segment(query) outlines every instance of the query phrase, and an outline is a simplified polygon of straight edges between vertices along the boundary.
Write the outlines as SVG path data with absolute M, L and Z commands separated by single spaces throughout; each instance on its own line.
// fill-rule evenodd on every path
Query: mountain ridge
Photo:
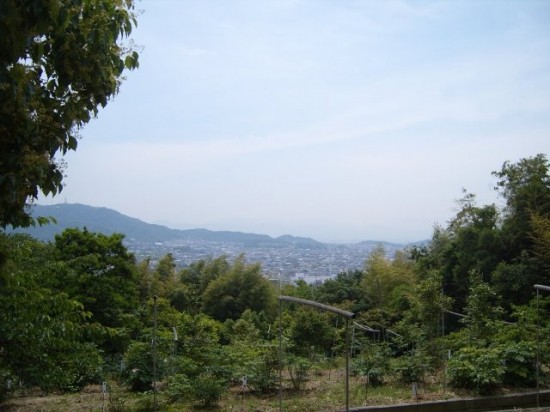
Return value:
M 129 240 L 145 242 L 162 242 L 180 240 L 196 240 L 218 242 L 242 243 L 249 246 L 286 244 L 320 246 L 322 243 L 310 238 L 285 235 L 274 237 L 263 234 L 248 233 L 236 231 L 215 231 L 203 228 L 187 229 L 174 229 L 162 225 L 145 222 L 139 219 L 125 215 L 116 210 L 105 207 L 92 206 L 76 203 L 62 203 L 51 205 L 33 205 L 30 212 L 33 217 L 45 217 L 52 218 L 56 221 L 47 225 L 25 228 L 12 229 L 8 232 L 27 233 L 40 240 L 47 241 L 53 240 L 57 234 L 68 228 L 78 228 L 106 234 L 121 233 Z
M 52 241 L 57 234 L 68 228 L 85 228 L 90 231 L 103 233 L 107 235 L 115 233 L 122 233 L 128 241 L 147 242 L 196 241 L 214 242 L 221 243 L 225 242 L 241 244 L 248 247 L 283 247 L 288 246 L 310 248 L 319 248 L 330 244 L 307 237 L 301 237 L 288 234 L 276 237 L 272 237 L 268 235 L 235 231 L 216 231 L 203 228 L 185 229 L 175 229 L 159 224 L 145 222 L 137 218 L 128 216 L 114 209 L 77 203 L 61 203 L 50 205 L 44 205 L 36 204 L 32 206 L 31 213 L 33 217 L 53 217 L 56 221 L 47 225 L 25 228 L 12 229 L 7 231 L 14 233 L 26 233 L 42 241 Z M 404 247 L 403 243 L 369 240 L 359 242 L 347 243 L 361 245 L 379 245 L 395 247 Z

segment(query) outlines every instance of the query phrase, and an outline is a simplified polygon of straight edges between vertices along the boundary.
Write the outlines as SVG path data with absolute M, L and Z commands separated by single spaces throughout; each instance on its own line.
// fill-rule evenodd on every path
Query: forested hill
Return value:
M 85 228 L 90 231 L 103 233 L 109 235 L 113 233 L 123 233 L 127 239 L 140 242 L 160 242 L 181 240 L 223 242 L 238 243 L 249 246 L 269 246 L 274 247 L 292 245 L 312 248 L 321 247 L 322 243 L 309 238 L 298 237 L 287 235 L 276 238 L 266 235 L 227 231 L 213 231 L 205 229 L 197 229 L 181 230 L 173 229 L 160 225 L 147 223 L 135 218 L 130 217 L 114 210 L 102 207 L 95 207 L 79 204 L 65 204 L 52 205 L 34 205 L 32 212 L 33 217 L 53 217 L 57 223 L 23 229 L 19 229 L 15 231 L 27 233 L 40 240 L 49 241 L 54 239 L 55 235 L 67 228 Z

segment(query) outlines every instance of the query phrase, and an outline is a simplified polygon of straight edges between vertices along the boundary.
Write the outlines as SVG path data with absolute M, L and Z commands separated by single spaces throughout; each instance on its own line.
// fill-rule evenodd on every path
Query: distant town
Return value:
M 321 244 L 312 247 L 291 245 L 274 247 L 270 246 L 258 246 L 250 247 L 233 242 L 221 242 L 197 240 L 180 240 L 160 242 L 141 242 L 129 239 L 125 241 L 129 250 L 133 252 L 139 261 L 150 257 L 153 265 L 160 258 L 169 253 L 173 256 L 178 268 L 183 268 L 201 259 L 214 258 L 224 255 L 232 259 L 243 253 L 248 263 L 259 262 L 266 277 L 275 280 L 286 281 L 296 281 L 302 279 L 308 283 L 320 283 L 342 272 L 363 268 L 366 259 L 373 249 L 379 246 L 383 247 L 388 257 L 392 259 L 396 251 L 404 249 L 406 245 L 372 241 L 353 244 Z
M 171 253 L 179 270 L 199 260 L 226 256 L 231 259 L 243 254 L 247 263 L 260 263 L 262 271 L 266 277 L 283 282 L 295 282 L 301 278 L 308 283 L 322 282 L 343 272 L 363 269 L 365 261 L 369 255 L 376 247 L 382 246 L 388 258 L 392 259 L 396 251 L 404 249 L 409 245 L 369 240 L 356 243 L 342 244 L 322 243 L 310 238 L 305 238 L 286 235 L 275 238 L 260 234 L 222 231 L 218 232 L 204 229 L 178 230 L 144 222 L 111 209 L 78 204 L 63 204 L 53 205 L 35 205 L 32 212 L 36 216 L 50 216 L 56 220 L 48 225 L 18 229 L 15 231 L 29 234 L 43 241 L 52 241 L 54 237 L 65 229 L 77 227 L 105 234 L 119 233 L 124 234 L 124 243 L 139 261 L 149 258 L 154 266 L 160 258 Z

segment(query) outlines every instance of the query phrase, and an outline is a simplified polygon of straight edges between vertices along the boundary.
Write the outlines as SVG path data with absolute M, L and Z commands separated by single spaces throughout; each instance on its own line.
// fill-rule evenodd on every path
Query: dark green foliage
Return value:
M 518 320 L 516 324 L 505 323 L 499 320 L 503 310 L 491 303 L 495 298 L 495 294 L 488 284 L 480 281 L 479 276 L 472 274 L 470 294 L 468 298 L 467 315 L 464 319 L 465 329 L 452 335 L 450 342 L 456 348 L 448 364 L 449 375 L 452 385 L 473 389 L 481 393 L 489 393 L 501 384 L 530 385 L 534 384 L 536 373 L 535 365 L 536 349 L 536 310 L 533 302 L 528 306 L 514 306 L 513 318 Z M 541 323 L 543 347 L 547 347 L 548 337 L 548 320 L 546 316 Z M 547 362 L 547 351 L 543 350 L 543 362 Z M 547 313 L 545 308 L 542 313 Z
M 203 295 L 210 283 L 229 271 L 230 265 L 225 255 L 214 259 L 201 260 L 193 263 L 188 267 L 184 269 L 180 272 L 180 285 L 172 292 L 171 299 L 179 306 L 180 310 L 184 309 L 189 312 L 197 313 L 201 310 L 203 303 Z
M 129 386 L 132 391 L 144 391 L 152 389 L 153 375 L 153 364 L 152 347 L 151 342 L 133 342 L 128 348 L 125 353 L 124 363 L 126 368 L 123 376 L 125 381 Z M 159 376 L 162 376 L 162 370 L 159 370 Z
M 122 234 L 105 235 L 72 228 L 57 236 L 54 243 L 45 244 L 22 235 L 0 236 L 0 380 L 23 380 L 26 385 L 40 386 L 44 391 L 77 390 L 88 383 L 121 378 L 132 390 L 150 392 L 153 381 L 153 347 L 157 354 L 156 375 L 167 400 L 206 407 L 217 403 L 229 386 L 238 385 L 246 375 L 249 391 L 270 392 L 278 388 L 279 357 L 278 336 L 281 331 L 284 367 L 293 389 L 304 390 L 310 370 L 320 359 L 344 354 L 345 322 L 328 313 L 288 302 L 277 318 L 275 292 L 257 264 L 248 264 L 242 255 L 232 263 L 224 256 L 196 262 L 176 274 L 173 256 L 167 255 L 154 267 L 148 260 L 138 264 L 124 246 Z M 548 284 L 550 263 L 550 216 L 545 205 L 548 181 L 546 157 L 540 156 L 503 166 L 497 186 L 506 199 L 506 208 L 475 205 L 475 196 L 465 193 L 456 216 L 446 227 L 436 227 L 431 244 L 388 258 L 380 248 L 367 257 L 364 270 L 344 273 L 318 287 L 301 282 L 285 286 L 283 293 L 356 311 L 358 327 L 352 335 L 353 371 L 373 385 L 383 384 L 389 378 L 399 377 L 403 382 L 420 382 L 427 374 L 440 377 L 446 364 L 451 385 L 487 394 L 503 385 L 533 386 L 536 377 L 535 358 L 539 347 L 542 383 L 547 379 L 550 297 L 541 292 L 538 316 L 532 283 Z M 466 314 L 462 317 L 443 313 L 447 308 Z M 382 331 L 375 335 L 364 330 L 365 326 Z M 7 395 L 2 387 L 0 398 Z
M 271 318 L 274 314 L 276 306 L 275 293 L 272 286 L 267 279 L 261 275 L 259 265 L 247 265 L 244 261 L 244 257 L 238 257 L 228 271 L 216 279 L 209 283 L 202 296 L 202 308 L 205 313 L 218 320 L 223 321 L 227 319 L 238 319 L 247 308 L 257 312 L 263 312 Z
M 4 0 L 0 9 L 0 148 L 0 227 L 30 225 L 33 221 L 26 206 L 28 201 L 36 199 L 39 191 L 55 195 L 62 190 L 63 163 L 56 160 L 56 154 L 76 149 L 79 128 L 86 124 L 118 91 L 124 70 L 138 67 L 138 54 L 122 45 L 121 40 L 128 36 L 136 24 L 131 0 L 76 1 L 72 2 L 29 0 L 24 1 Z
M 506 341 L 497 347 L 500 351 L 505 367 L 505 372 L 503 378 L 503 384 L 520 386 L 524 385 L 528 385 L 532 386 L 536 381 L 536 370 L 534 366 L 536 357 L 536 343 L 532 341 L 527 341 L 523 340 L 518 342 L 510 341 Z
M 418 268 L 423 271 L 437 270 L 444 275 L 443 283 L 444 293 L 453 298 L 455 310 L 461 312 L 465 306 L 469 286 L 468 281 L 469 273 L 475 271 L 499 293 L 503 307 L 509 314 L 512 304 L 526 304 L 532 296 L 532 285 L 536 283 L 547 283 L 550 278 L 548 251 L 548 219 L 550 219 L 550 178 L 548 161 L 545 155 L 540 154 L 533 157 L 521 159 L 516 163 L 505 162 L 500 171 L 492 173 L 498 179 L 495 188 L 506 202 L 504 208 L 500 209 L 493 205 L 477 206 L 475 199 L 475 195 L 465 192 L 463 198 L 458 201 L 459 211 L 446 227 L 436 227 L 430 245 L 424 249 L 418 248 L 410 253 L 416 260 Z
M 56 237 L 54 252 L 57 262 L 50 276 L 57 281 L 56 287 L 63 290 L 72 298 L 83 304 L 85 310 L 91 313 L 90 321 L 114 329 L 112 339 L 107 335 L 97 337 L 97 341 L 108 352 L 124 350 L 124 339 L 120 339 L 125 325 L 126 315 L 134 312 L 138 305 L 138 291 L 134 257 L 127 250 L 122 242 L 123 236 L 119 234 L 114 234 L 110 236 L 89 232 L 85 230 L 69 229 Z
M 390 371 L 390 348 L 385 344 L 370 344 L 363 348 L 362 349 L 360 355 L 353 360 L 353 370 L 357 375 L 365 377 L 368 379 L 368 384 L 372 386 L 378 386 L 382 385 L 384 378 Z
M 418 350 L 414 350 L 396 359 L 395 366 L 394 364 L 395 369 L 399 374 L 402 381 L 408 383 L 419 382 L 423 381 L 423 378 L 429 370 L 430 364 L 432 364 L 431 354 Z
M 525 158 L 515 163 L 505 162 L 500 171 L 492 173 L 498 180 L 495 188 L 506 201 L 506 207 L 504 211 L 503 238 L 508 260 L 521 256 L 526 252 L 531 253 L 533 245 L 531 219 L 533 214 L 543 217 L 550 217 L 550 179 L 548 159 L 542 153 L 530 158 Z
M 532 295 L 530 288 L 535 283 L 548 283 L 550 273 L 540 259 L 541 255 L 540 245 L 544 244 L 544 222 L 550 218 L 550 168 L 548 160 L 545 155 L 539 154 L 533 157 L 521 159 L 516 163 L 505 162 L 500 171 L 492 173 L 498 179 L 496 188 L 507 203 L 503 211 L 502 233 L 501 237 L 504 250 L 503 260 L 508 264 L 508 268 L 502 268 L 495 276 L 495 285 L 497 289 L 507 303 L 525 304 L 529 301 Z
M 470 342 L 474 342 L 478 345 L 485 345 L 497 331 L 500 326 L 498 322 L 503 313 L 502 309 L 497 304 L 498 297 L 493 289 L 488 283 L 482 281 L 480 275 L 473 271 L 470 275 L 470 291 L 467 299 L 466 316 L 460 321 L 468 327 L 466 328 Z
M 174 403 L 192 399 L 191 395 L 193 388 L 193 382 L 186 374 L 178 373 L 170 375 L 167 379 L 167 387 L 166 391 L 169 402 Z
M 408 342 L 413 343 L 418 348 L 432 352 L 437 350 L 439 344 L 438 339 L 442 334 L 442 326 L 441 322 L 442 310 L 451 308 L 451 299 L 442 294 L 442 282 L 443 278 L 438 272 L 432 271 L 416 284 L 411 293 L 409 299 L 409 309 L 402 313 L 402 319 L 397 322 L 396 329 Z
M 78 389 L 92 381 L 97 381 L 101 368 L 102 361 L 97 348 L 86 340 L 88 334 L 99 331 L 101 327 L 91 327 L 86 323 L 91 314 L 83 310 L 83 305 L 65 293 L 50 288 L 49 280 L 45 275 L 51 250 L 50 245 L 45 245 L 21 235 L 9 237 L 1 234 L 0 241 L 8 258 L 0 269 L 0 357 L 0 372 L 22 380 L 28 386 L 36 385 L 46 391 L 61 390 L 65 391 Z
M 329 354 L 331 350 L 334 341 L 335 325 L 334 317 L 314 309 L 301 307 L 295 311 L 292 317 L 292 323 L 290 327 L 289 336 L 292 343 L 291 352 L 306 358 L 312 357 L 317 353 Z
M 492 347 L 482 347 L 466 346 L 454 353 L 448 364 L 448 374 L 451 382 L 454 386 L 478 390 L 477 391 L 482 394 L 487 394 L 494 390 L 497 385 L 501 383 L 505 373 L 505 369 L 502 356 L 498 348 Z
M 277 388 L 279 363 L 278 356 L 278 343 L 264 339 L 260 330 L 256 325 L 257 316 L 254 312 L 247 310 L 240 319 L 234 322 L 229 321 L 225 322 L 228 328 L 227 332 L 231 340 L 227 346 L 231 360 L 233 381 L 237 382 L 246 375 L 249 389 L 256 390 L 264 393 L 272 391 Z
M 198 375 L 195 379 L 191 387 L 193 399 L 201 405 L 206 407 L 217 404 L 222 395 L 227 388 L 227 380 L 219 376 L 214 372 L 205 372 Z
M 329 279 L 319 286 L 316 291 L 317 300 L 323 303 L 336 306 L 342 308 L 346 308 L 355 313 L 369 309 L 372 305 L 364 291 L 361 283 L 363 276 L 363 272 L 358 270 L 339 273 L 334 279 Z
M 482 274 L 486 280 L 498 264 L 501 255 L 499 233 L 497 226 L 498 212 L 494 205 L 479 207 L 475 206 L 475 196 L 471 194 L 467 194 L 459 201 L 460 209 L 457 215 L 450 223 L 446 230 L 439 230 L 434 234 L 435 240 L 432 247 L 432 253 L 437 255 L 438 267 L 433 268 L 440 270 L 444 275 L 444 281 L 443 286 L 445 294 L 453 298 L 457 310 L 461 311 L 465 304 L 465 299 L 468 289 L 468 274 L 473 270 Z
M 287 357 L 286 363 L 292 386 L 296 390 L 304 390 L 308 379 L 308 375 L 311 368 L 311 361 L 303 357 L 291 355 Z

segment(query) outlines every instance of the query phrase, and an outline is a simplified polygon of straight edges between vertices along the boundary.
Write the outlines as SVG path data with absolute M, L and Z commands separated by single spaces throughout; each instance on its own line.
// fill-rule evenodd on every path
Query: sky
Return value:
M 367 240 L 410 242 L 431 238 L 434 225 L 445 225 L 456 213 L 463 188 L 477 195 L 479 205 L 503 202 L 494 190 L 492 171 L 500 170 L 503 163 L 550 152 L 550 1 L 458 0 L 138 0 L 138 26 L 130 36 L 140 51 L 140 69 L 128 73 L 119 93 L 80 133 L 78 149 L 66 156 L 65 188 L 56 198 L 40 198 L 42 204 L 69 202 L 112 208 L 135 218 L 179 228 L 200 228 L 310 237 L 323 242 L 353 242 Z

